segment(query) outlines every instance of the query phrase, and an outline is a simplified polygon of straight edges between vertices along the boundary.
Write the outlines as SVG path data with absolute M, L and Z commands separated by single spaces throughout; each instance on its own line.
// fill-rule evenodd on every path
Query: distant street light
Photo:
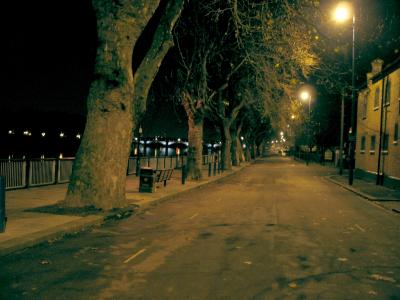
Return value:
M 45 131 L 44 133 L 43 131 L 41 134 L 42 137 L 45 137 L 46 135 Z
M 355 146 L 356 134 L 355 130 L 356 124 L 355 115 L 356 111 L 355 90 L 355 13 L 353 8 L 350 3 L 346 2 L 340 2 L 337 6 L 334 12 L 334 17 L 337 22 L 343 23 L 352 18 L 352 84 L 351 88 L 352 92 L 351 113 L 351 126 L 349 130 L 349 168 L 349 173 L 348 184 L 351 185 L 353 184 L 354 173 L 355 161 Z

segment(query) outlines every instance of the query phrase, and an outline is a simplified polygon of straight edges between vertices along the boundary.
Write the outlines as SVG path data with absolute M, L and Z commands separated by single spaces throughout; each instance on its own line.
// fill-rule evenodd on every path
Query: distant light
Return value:
M 288 124 L 287 127 L 288 128 L 291 126 Z
M 283 138 L 283 142 L 286 142 L 286 140 L 287 139 Z
M 246 148 L 246 144 L 243 144 L 243 149 L 245 149 Z
M 271 141 L 272 144 L 274 144 L 274 141 Z
M 81 139 L 81 135 L 78 133 L 76 136 L 77 139 Z
M 242 142 L 244 139 L 244 137 L 242 135 L 241 138 Z
M 135 141 L 139 140 L 137 139 L 139 138 L 135 137 Z
M 181 139 L 179 138 L 176 140 L 179 142 L 181 142 Z
M 280 135 L 283 136 L 284 134 L 283 130 L 282 132 L 281 130 Z
M 30 136 L 33 134 L 28 130 L 25 130 L 23 133 L 23 135 Z
M 45 131 L 44 133 L 43 131 L 41 134 L 42 137 L 45 137 L 46 135 Z
M 291 116 L 292 121 L 294 118 L 295 120 L 295 115 L 293 113 Z
M 14 130 L 10 130 L 9 129 L 8 134 L 13 135 L 14 134 Z
M 63 158 L 63 154 L 61 153 L 60 152 L 59 158 L 62 159 Z
M 61 131 L 59 135 L 62 139 L 64 137 L 64 133 L 62 132 Z

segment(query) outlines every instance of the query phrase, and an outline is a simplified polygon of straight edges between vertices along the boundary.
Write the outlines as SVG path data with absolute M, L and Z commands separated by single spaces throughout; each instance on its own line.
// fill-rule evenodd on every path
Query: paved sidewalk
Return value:
M 6 215 L 8 219 L 5 232 L 0 234 L 0 255 L 3 255 L 32 246 L 41 242 L 57 239 L 68 233 L 76 232 L 92 226 L 101 225 L 110 214 L 99 213 L 85 216 L 60 214 L 39 212 L 37 208 L 53 205 L 63 200 L 67 189 L 67 184 L 54 185 L 25 189 L 6 191 Z M 203 169 L 203 179 L 197 182 L 187 181 L 185 185 L 181 185 L 181 170 L 175 170 L 171 179 L 167 183 L 166 187 L 159 183 L 155 193 L 139 193 L 139 177 L 134 176 L 127 176 L 126 190 L 126 194 L 129 204 L 139 206 L 139 209 L 144 209 L 149 206 L 161 201 L 166 200 L 176 195 L 224 178 L 237 172 L 250 164 L 246 163 L 239 167 L 234 167 L 232 171 L 227 171 L 208 178 L 208 169 Z
M 373 182 L 357 178 L 354 178 L 353 185 L 350 186 L 348 183 L 348 175 L 331 175 L 326 177 L 331 181 L 352 192 L 385 208 L 396 213 L 400 213 L 400 190 L 396 190 L 392 189 L 382 186 L 377 185 Z

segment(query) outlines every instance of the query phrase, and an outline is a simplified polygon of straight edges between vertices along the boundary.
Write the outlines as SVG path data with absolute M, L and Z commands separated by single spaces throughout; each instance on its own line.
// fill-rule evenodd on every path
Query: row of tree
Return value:
M 201 178 L 201 162 L 204 119 L 211 120 L 219 129 L 222 140 L 222 165 L 227 170 L 244 159 L 239 137 L 243 134 L 251 144 L 260 145 L 272 130 L 281 126 L 294 107 L 293 100 L 299 85 L 319 62 L 313 50 L 314 32 L 305 20 L 313 16 L 317 9 L 316 0 L 271 0 L 267 1 L 221 0 L 93 0 L 97 23 L 98 45 L 94 75 L 87 102 L 88 111 L 86 127 L 76 159 L 65 203 L 69 206 L 83 206 L 92 205 L 106 210 L 125 205 L 125 177 L 133 130 L 144 113 L 150 89 L 153 95 L 169 86 L 167 94 L 183 107 L 187 115 L 189 148 L 188 155 L 189 177 L 194 180 Z M 162 79 L 152 86 L 153 81 L 159 71 Z

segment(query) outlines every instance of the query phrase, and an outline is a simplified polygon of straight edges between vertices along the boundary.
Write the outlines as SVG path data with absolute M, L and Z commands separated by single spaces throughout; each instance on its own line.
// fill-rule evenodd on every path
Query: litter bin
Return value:
M 140 169 L 140 177 L 139 192 L 146 192 L 150 193 L 155 192 L 155 172 L 156 171 L 151 168 L 147 167 L 144 167 Z
M 4 176 L 0 176 L 0 233 L 5 231 L 6 223 L 7 217 L 6 219 L 5 202 L 5 178 Z

